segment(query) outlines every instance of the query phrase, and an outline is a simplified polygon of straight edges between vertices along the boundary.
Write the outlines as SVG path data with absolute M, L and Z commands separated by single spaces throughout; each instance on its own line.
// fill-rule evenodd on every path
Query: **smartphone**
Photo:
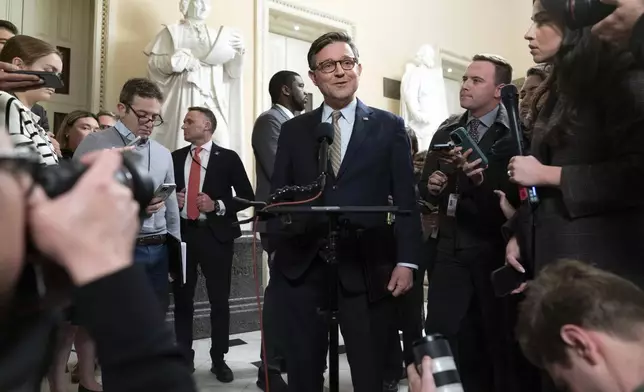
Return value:
M 462 127 L 450 132 L 450 138 L 455 145 L 461 147 L 463 153 L 471 148 L 473 152 L 469 155 L 468 160 L 470 163 L 480 158 L 482 162 L 481 161 L 480 167 L 487 168 L 488 164 L 488 160 L 479 147 L 477 142 L 472 139 L 466 129 Z
M 137 136 L 137 137 L 126 145 L 126 147 L 136 146 L 141 140 L 142 139 L 141 136 Z
M 510 265 L 506 265 L 491 272 L 491 277 L 493 288 L 497 297 L 503 297 L 509 294 L 520 286 L 526 279 L 525 274 L 518 271 Z
M 27 71 L 21 70 L 19 71 L 6 71 L 12 73 L 38 76 L 45 83 L 41 85 L 41 87 L 57 89 L 63 88 L 64 84 L 61 78 L 59 73 L 52 72 L 36 71 Z
M 442 144 L 436 144 L 432 146 L 431 145 L 431 150 L 434 151 L 448 151 L 452 150 L 455 146 L 454 144 L 450 143 L 444 143 Z
M 154 198 L 159 198 L 163 201 L 164 201 L 174 192 L 176 188 L 176 184 L 174 184 L 164 183 L 159 186 L 154 193 Z

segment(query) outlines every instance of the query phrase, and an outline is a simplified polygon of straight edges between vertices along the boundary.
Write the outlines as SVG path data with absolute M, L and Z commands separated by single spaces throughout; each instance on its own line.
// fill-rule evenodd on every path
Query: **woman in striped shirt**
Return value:
M 59 158 L 55 147 L 47 133 L 38 125 L 39 117 L 31 111 L 32 106 L 39 102 L 50 100 L 55 91 L 51 88 L 44 87 L 25 91 L 12 93 L 0 92 L 0 119 L 7 129 L 16 148 L 39 154 L 41 164 L 50 165 L 58 164 Z M 51 45 L 44 41 L 33 37 L 22 35 L 17 35 L 7 41 L 0 54 L 0 61 L 15 64 L 20 70 L 53 72 L 60 73 L 63 67 L 60 53 Z

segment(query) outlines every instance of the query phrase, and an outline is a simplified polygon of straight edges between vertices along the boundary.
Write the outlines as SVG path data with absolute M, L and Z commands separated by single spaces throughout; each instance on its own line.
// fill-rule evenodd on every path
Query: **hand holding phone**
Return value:
M 176 184 L 164 183 L 159 186 L 156 190 L 153 197 L 158 200 L 160 201 L 164 201 L 174 192 L 176 188 Z
M 42 82 L 39 87 L 58 89 L 63 88 L 64 84 L 59 73 L 52 72 L 38 71 L 15 70 L 11 71 L 5 71 L 13 74 L 37 76 Z
M 497 269 L 491 273 L 492 284 L 497 297 L 503 297 L 518 289 L 526 280 L 524 274 L 518 271 L 510 265 L 505 265 L 502 267 Z

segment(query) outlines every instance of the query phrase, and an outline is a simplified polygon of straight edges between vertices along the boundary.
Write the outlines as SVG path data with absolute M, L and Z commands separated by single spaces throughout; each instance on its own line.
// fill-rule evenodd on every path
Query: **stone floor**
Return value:
M 209 353 L 210 343 L 209 339 L 198 340 L 194 342 L 195 356 L 195 365 L 196 369 L 194 376 L 200 392 L 225 392 L 260 391 L 255 384 L 257 377 L 257 363 L 260 349 L 260 332 L 251 332 L 230 336 L 231 347 L 226 359 L 228 364 L 234 372 L 235 380 L 229 384 L 223 384 L 216 380 L 214 375 L 210 373 L 210 364 Z M 352 390 L 349 366 L 345 354 L 341 354 L 339 359 L 340 379 L 340 392 L 348 392 Z M 404 380 L 399 388 L 400 392 L 409 391 Z M 77 386 L 70 385 L 69 392 L 77 392 Z M 49 392 L 48 385 L 44 382 L 42 392 Z M 343 345 L 339 349 L 343 353 Z M 72 358 L 73 363 L 76 358 Z M 341 337 L 341 345 L 343 344 Z

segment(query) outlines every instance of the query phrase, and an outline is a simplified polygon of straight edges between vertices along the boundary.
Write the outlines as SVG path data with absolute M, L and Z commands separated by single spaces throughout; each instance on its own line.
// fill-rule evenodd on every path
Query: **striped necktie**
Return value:
M 341 131 L 339 121 L 343 114 L 339 111 L 334 111 L 332 114 L 332 123 L 334 130 L 334 137 L 333 142 L 330 147 L 330 158 L 333 171 L 337 177 L 342 160 L 341 151 L 342 142 Z

